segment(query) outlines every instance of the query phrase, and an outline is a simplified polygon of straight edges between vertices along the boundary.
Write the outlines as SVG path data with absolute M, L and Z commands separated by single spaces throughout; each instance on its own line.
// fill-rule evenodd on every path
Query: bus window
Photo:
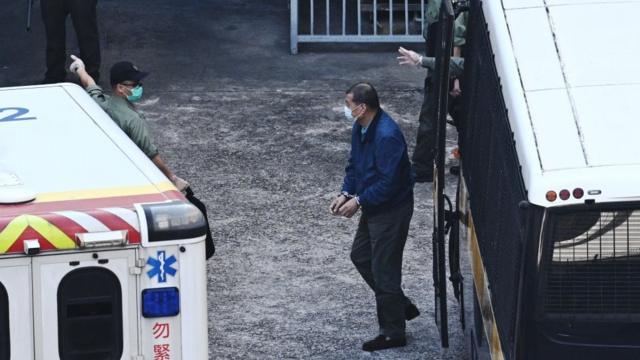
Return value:
M 583 211 L 562 212 L 550 215 L 547 234 L 547 246 L 546 295 L 544 299 L 544 310 L 547 315 L 579 317 L 595 315 L 603 319 L 625 316 L 634 314 L 636 318 L 640 315 L 640 253 L 640 210 L 591 210 Z
M 95 360 L 120 359 L 123 351 L 122 311 L 121 296 L 121 287 L 117 276 L 110 271 L 102 268 L 89 267 L 72 271 L 61 280 L 58 290 L 58 317 L 59 355 L 62 360 Z
M 10 345 L 9 322 L 9 310 L 8 295 L 6 290 L 4 286 L 0 282 L 0 360 L 10 360 Z

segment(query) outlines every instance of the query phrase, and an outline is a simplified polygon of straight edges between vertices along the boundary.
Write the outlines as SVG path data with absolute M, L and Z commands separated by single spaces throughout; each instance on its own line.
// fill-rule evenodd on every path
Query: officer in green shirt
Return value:
M 110 74 L 110 81 L 112 89 L 112 95 L 107 95 L 88 73 L 85 68 L 83 61 L 72 54 L 73 62 L 70 67 L 70 71 L 77 74 L 82 85 L 89 94 L 127 135 L 175 185 L 181 192 L 189 188 L 189 183 L 175 175 L 167 166 L 160 156 L 157 148 L 151 139 L 144 116 L 134 108 L 134 103 L 141 99 L 143 93 L 142 80 L 149 74 L 138 70 L 132 63 L 126 61 L 118 62 L 111 67 Z
M 419 117 L 419 124 L 415 148 L 412 157 L 413 166 L 416 174 L 416 182 L 431 182 L 433 177 L 433 162 L 435 153 L 436 137 L 436 126 L 435 117 L 436 107 L 433 91 L 433 84 L 431 73 L 435 67 L 435 36 L 442 0 L 428 0 L 425 12 L 425 17 L 423 33 L 426 43 L 426 56 L 423 57 L 413 51 L 400 48 L 399 64 L 411 64 L 429 69 L 425 78 L 424 87 L 424 97 Z M 456 21 L 454 29 L 454 54 L 450 66 L 451 75 L 455 78 L 463 72 L 464 61 L 461 57 L 460 47 L 464 45 L 466 32 L 466 14 L 464 19 L 460 18 L 460 22 Z M 459 80 L 454 80 L 452 91 L 452 96 L 460 96 Z
M 439 12 L 442 4 L 442 0 L 428 0 L 426 9 L 425 14 L 425 19 L 423 31 L 423 37 L 427 40 L 429 36 L 428 35 L 430 31 L 429 27 L 437 22 L 439 18 Z

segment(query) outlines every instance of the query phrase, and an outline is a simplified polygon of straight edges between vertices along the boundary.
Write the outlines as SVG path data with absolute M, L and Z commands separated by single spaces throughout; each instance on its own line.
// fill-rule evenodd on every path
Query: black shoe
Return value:
M 393 338 L 387 337 L 383 335 L 380 335 L 372 340 L 365 342 L 362 347 L 363 350 L 370 352 L 392 348 L 406 346 L 406 338 L 404 337 Z
M 420 313 L 417 307 L 413 303 L 409 303 L 405 308 L 405 318 L 408 322 L 414 319 L 420 315 Z

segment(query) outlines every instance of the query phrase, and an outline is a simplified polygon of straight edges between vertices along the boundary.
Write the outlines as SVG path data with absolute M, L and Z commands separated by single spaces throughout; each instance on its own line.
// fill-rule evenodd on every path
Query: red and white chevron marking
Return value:
M 128 244 L 137 244 L 141 242 L 140 229 L 138 218 L 136 212 L 131 209 L 116 207 L 110 207 L 84 211 L 78 211 L 72 210 L 33 214 L 32 216 L 45 220 L 49 226 L 53 227 L 59 230 L 71 239 L 76 240 L 76 235 L 80 233 L 116 231 L 121 230 L 128 231 Z M 26 240 L 39 240 L 42 251 L 57 250 L 54 239 L 49 239 L 45 237 L 50 235 L 40 233 L 35 229 L 28 225 L 11 243 L 6 253 L 23 253 L 23 242 Z M 15 217 L 0 217 L 0 232 L 7 227 Z
M 129 243 L 140 243 L 140 227 L 138 217 L 135 211 L 124 208 L 112 207 L 110 208 L 104 208 L 86 211 L 63 211 L 51 212 L 57 217 L 61 217 L 68 221 L 72 222 L 77 226 L 70 226 L 74 229 L 73 238 L 75 238 L 75 234 L 79 233 L 96 232 L 104 232 L 120 230 L 126 230 L 128 234 Z M 66 226 L 62 224 L 59 228 L 64 231 L 70 227 L 67 222 Z M 56 219 L 53 217 L 49 219 L 51 223 L 56 224 Z

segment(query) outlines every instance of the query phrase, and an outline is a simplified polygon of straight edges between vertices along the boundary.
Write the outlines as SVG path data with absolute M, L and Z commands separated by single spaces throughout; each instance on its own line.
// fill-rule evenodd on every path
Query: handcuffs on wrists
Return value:
M 359 196 L 352 195 L 345 191 L 344 191 L 339 195 L 344 196 L 347 200 L 355 199 L 358 206 L 359 207 L 361 206 Z

